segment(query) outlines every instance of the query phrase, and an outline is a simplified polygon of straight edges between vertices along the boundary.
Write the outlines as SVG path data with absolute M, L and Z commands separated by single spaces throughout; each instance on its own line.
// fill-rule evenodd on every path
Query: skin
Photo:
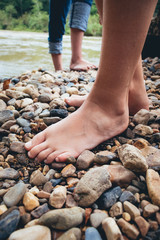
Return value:
M 70 64 L 70 68 L 71 70 L 82 71 L 87 71 L 87 70 L 96 68 L 97 67 L 93 64 L 83 59 L 82 54 L 82 42 L 84 34 L 84 32 L 78 29 L 71 28 L 71 45 L 72 55 Z M 61 70 L 63 69 L 62 60 L 62 54 L 51 54 L 52 59 L 53 63 L 54 66 L 56 71 Z
M 123 0 L 119 1 L 113 0 L 104 0 L 103 5 L 103 28 L 102 45 L 99 69 L 95 83 L 91 91 L 86 100 L 79 109 L 70 115 L 65 119 L 55 124 L 50 126 L 42 132 L 38 134 L 29 142 L 25 144 L 25 148 L 29 151 L 28 156 L 40 162 L 44 160 L 46 163 L 50 163 L 55 160 L 61 162 L 65 161 L 67 157 L 72 156 L 76 157 L 86 149 L 91 149 L 100 143 L 121 133 L 127 128 L 129 120 L 129 113 L 128 104 L 131 81 L 136 70 L 136 69 L 144 43 L 152 16 L 157 2 L 156 0 L 129 0 Z M 139 88 L 142 86 L 139 83 Z

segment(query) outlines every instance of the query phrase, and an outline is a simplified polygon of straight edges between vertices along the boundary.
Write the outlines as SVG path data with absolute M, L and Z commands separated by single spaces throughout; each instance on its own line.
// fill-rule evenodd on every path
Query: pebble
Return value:
M 117 217 L 122 215 L 123 211 L 123 207 L 121 202 L 117 202 L 113 205 L 112 206 L 109 211 L 109 215 L 112 217 Z
M 145 136 L 153 134 L 153 131 L 151 127 L 149 126 L 147 126 L 142 124 L 138 124 L 134 129 L 135 130 L 133 130 L 135 134 L 142 136 Z
M 148 166 L 146 160 L 142 154 L 140 150 L 133 146 L 128 144 L 124 144 L 121 148 L 120 146 L 118 150 L 119 157 L 122 162 L 124 166 L 125 167 L 136 172 L 145 172 L 147 170 Z
M 140 211 L 136 206 L 131 203 L 127 201 L 126 200 L 123 204 L 123 207 L 126 212 L 129 213 L 133 221 L 134 220 L 135 220 L 136 217 L 140 216 Z
M 88 171 L 80 180 L 76 186 L 74 192 L 75 196 L 74 194 L 75 199 L 78 203 L 80 206 L 84 206 L 86 207 L 91 205 L 92 204 L 99 198 L 101 194 L 109 188 L 111 187 L 111 183 L 109 179 L 110 177 L 108 172 L 104 167 L 101 167 L 97 168 L 93 168 Z
M 111 161 L 116 159 L 117 157 L 117 155 L 116 154 L 111 152 L 107 150 L 103 151 L 101 151 L 97 153 L 96 154 L 94 160 L 95 163 L 102 164 L 100 165 L 106 164 Z
M 68 116 L 68 111 L 64 109 L 51 109 L 50 113 L 51 117 L 55 117 L 64 118 Z
M 12 111 L 10 110 L 4 110 L 0 111 L 0 125 L 5 123 L 6 122 L 10 120 L 14 120 L 14 115 Z
M 71 229 L 67 231 L 59 237 L 58 236 L 57 240 L 68 240 L 66 239 L 70 240 L 68 239 L 73 240 L 81 240 L 81 230 L 78 228 L 71 228 Z
M 84 209 L 83 209 L 79 207 L 75 207 L 71 208 L 67 208 L 52 210 L 44 214 L 39 218 L 38 223 L 42 225 L 46 225 L 55 229 L 62 230 L 67 230 L 73 227 L 75 227 L 82 223 L 84 214 Z
M 127 222 L 122 218 L 120 218 L 117 222 L 118 225 L 123 233 L 127 235 L 127 237 L 132 238 L 130 239 L 134 239 L 136 240 L 138 238 L 139 234 L 139 232 L 135 225 L 131 224 Z
M 81 170 L 84 169 L 86 169 L 90 167 L 93 163 L 94 162 L 94 158 L 95 154 L 92 152 L 88 150 L 86 150 L 82 152 L 77 159 L 76 167 Z
M 38 101 L 43 103 L 47 103 L 51 101 L 52 99 L 51 95 L 46 93 L 42 93 L 44 94 L 40 94 L 38 97 Z
M 76 167 L 74 165 L 70 164 L 67 165 L 67 166 L 63 168 L 61 172 L 63 178 L 64 176 L 66 178 L 70 176 L 74 176 L 74 175 L 76 171 Z
M 128 201 L 132 203 L 135 203 L 136 201 L 136 199 L 134 195 L 129 191 L 125 191 L 127 190 L 123 191 L 123 192 L 120 197 L 119 199 L 122 203 L 126 201 Z
M 117 201 L 120 197 L 122 193 L 122 191 L 120 187 L 118 186 L 116 187 L 111 189 L 102 194 L 100 198 L 98 200 L 98 204 L 100 207 L 100 208 L 104 209 L 112 207 Z
M 25 153 L 26 151 L 24 147 L 24 143 L 22 142 L 17 141 L 13 141 L 10 145 L 10 150 L 17 153 Z
M 143 216 L 145 217 L 149 217 L 153 215 L 157 212 L 159 211 L 159 207 L 155 205 L 151 204 L 149 204 L 145 206 L 143 210 Z
M 1 206 L 0 204 L 0 215 L 2 215 L 5 211 L 6 213 L 7 209 L 6 205 L 2 204 Z
M 20 182 L 15 185 L 4 195 L 3 200 L 7 207 L 9 207 L 16 206 L 20 201 L 23 197 L 26 191 L 26 187 L 24 183 L 22 182 Z
M 50 229 L 44 226 L 36 225 L 38 226 L 33 226 L 26 228 L 18 230 L 12 233 L 8 239 L 9 240 L 21 240 L 23 237 L 23 240 L 51 240 L 51 234 Z
M 15 169 L 11 168 L 6 168 L 1 170 L 0 171 L 0 179 L 17 179 L 19 176 L 18 170 L 17 172 Z
M 87 228 L 87 230 L 85 232 L 85 240 L 93 240 L 91 239 L 98 240 L 102 240 L 102 239 L 99 233 L 96 228 L 92 227 L 91 227 Z
M 52 207 L 57 208 L 62 208 L 66 200 L 66 193 L 67 195 L 66 187 L 62 186 L 55 188 L 53 192 L 51 194 L 49 199 L 49 203 Z
M 147 125 L 150 118 L 154 116 L 154 114 L 153 114 L 149 111 L 145 109 L 142 109 L 140 110 L 134 115 L 133 120 L 135 122 L 138 124 L 142 124 Z
M 108 214 L 105 212 L 101 211 L 99 212 L 95 212 L 90 215 L 90 220 L 91 226 L 95 228 L 99 227 L 104 219 L 108 217 Z
M 29 127 L 30 126 L 30 122 L 27 120 L 23 118 L 17 118 L 16 120 L 17 124 L 21 126 L 22 127 Z
M 44 185 L 48 180 L 42 173 L 40 170 L 37 170 L 33 172 L 30 177 L 30 183 L 37 186 L 42 185 Z
M 44 203 L 44 204 L 38 207 L 34 210 L 31 212 L 31 214 L 34 218 L 38 219 L 39 218 L 45 213 L 49 211 L 49 208 L 47 203 Z
M 122 235 L 121 232 L 114 219 L 110 217 L 109 217 L 105 219 L 104 219 L 102 223 L 102 226 L 105 232 L 107 239 L 108 240 L 115 240 L 122 239 Z
M 6 240 L 9 236 L 11 233 L 15 231 L 18 225 L 20 218 L 20 214 L 16 207 L 12 208 L 11 208 L 4 213 L 0 216 L 0 239 L 2 240 Z
M 75 201 L 72 195 L 68 194 L 66 197 L 66 201 L 65 206 L 67 208 L 71 208 L 77 206 L 78 206 L 77 202 Z
M 131 220 L 131 215 L 127 212 L 123 212 L 122 215 L 122 217 L 125 221 L 130 222 Z
M 159 189 L 160 183 L 160 177 L 158 173 L 158 172 L 155 171 L 151 169 L 148 169 L 147 172 L 146 177 L 146 181 L 149 195 L 153 203 L 159 206 L 160 206 L 160 191 L 156 191 Z
M 31 193 L 30 192 L 26 192 L 24 195 L 23 199 L 23 203 L 25 208 L 27 211 L 31 211 L 37 207 L 39 207 L 40 204 L 39 203 L 38 198 Z

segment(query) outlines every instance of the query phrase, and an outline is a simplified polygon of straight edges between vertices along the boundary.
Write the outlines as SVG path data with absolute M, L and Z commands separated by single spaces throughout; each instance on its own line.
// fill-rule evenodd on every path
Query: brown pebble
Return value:
M 145 237 L 148 232 L 150 225 L 142 216 L 137 216 L 135 219 L 135 221 L 140 231 L 142 236 Z

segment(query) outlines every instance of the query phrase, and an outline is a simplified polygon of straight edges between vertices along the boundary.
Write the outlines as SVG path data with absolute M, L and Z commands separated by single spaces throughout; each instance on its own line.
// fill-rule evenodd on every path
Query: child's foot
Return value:
M 63 120 L 55 124 L 50 126 L 42 132 L 36 135 L 30 142 L 26 143 L 25 148 L 29 151 L 28 154 L 30 158 L 34 158 L 40 162 L 45 160 L 45 163 L 50 163 L 55 160 L 61 162 L 65 161 L 67 157 L 72 156 L 77 157 L 82 152 L 86 149 L 91 149 L 93 148 L 102 142 L 115 136 L 123 132 L 127 128 L 128 124 L 128 111 L 127 107 L 125 112 L 115 112 L 111 106 L 106 104 L 105 110 L 98 104 L 92 101 L 87 99 L 83 105 L 76 111 Z
M 75 62 L 71 61 L 70 68 L 70 70 L 79 71 L 88 71 L 90 69 L 97 69 L 97 66 L 85 60 L 81 59 L 79 60 L 78 60 Z

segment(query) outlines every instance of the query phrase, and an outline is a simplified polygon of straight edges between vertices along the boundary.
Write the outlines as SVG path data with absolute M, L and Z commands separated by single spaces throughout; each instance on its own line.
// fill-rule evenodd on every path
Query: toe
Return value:
M 54 151 L 52 149 L 49 148 L 45 149 L 46 150 L 40 152 L 37 156 L 35 160 L 39 162 L 40 162 L 47 158 L 49 154 L 50 154 Z
M 57 161 L 55 162 L 65 162 L 66 161 L 68 157 L 77 157 L 77 154 L 69 152 L 65 152 L 63 153 L 59 155 L 58 154 L 55 160 Z
M 37 156 L 40 152 L 45 150 L 47 147 L 47 146 L 46 142 L 44 142 L 34 147 L 28 152 L 28 156 L 31 158 L 33 158 Z
M 35 146 L 45 141 L 45 136 L 44 132 L 40 132 L 42 133 L 37 134 L 33 139 L 25 144 L 26 151 L 27 149 L 28 151 Z
M 56 152 L 52 152 L 51 155 L 50 153 L 44 162 L 48 164 L 52 163 L 58 155 L 62 153 L 62 151 L 54 151 Z

